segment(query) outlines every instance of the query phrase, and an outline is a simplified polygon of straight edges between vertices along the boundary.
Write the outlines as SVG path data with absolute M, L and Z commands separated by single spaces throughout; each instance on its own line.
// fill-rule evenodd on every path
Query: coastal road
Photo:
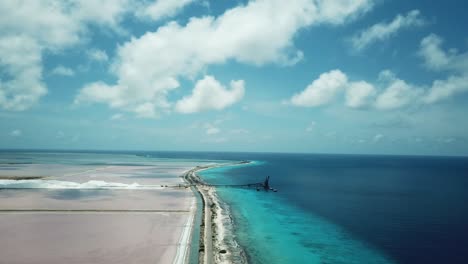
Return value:
M 207 193 L 209 189 L 206 188 L 195 183 L 195 187 L 201 195 L 204 202 L 204 233 L 203 237 L 204 251 L 204 255 L 203 264 L 210 264 L 214 263 L 213 245 L 212 220 L 212 216 L 211 209 L 212 201 Z M 200 170 L 200 168 L 196 168 L 189 171 L 186 175 L 189 177 L 187 178 L 196 179 L 196 171 Z
M 201 192 L 205 200 L 205 232 L 204 236 L 205 236 L 204 240 L 205 252 L 205 264 L 211 264 L 214 262 L 213 259 L 213 251 L 212 230 L 212 223 L 211 204 L 212 202 L 208 199 L 206 199 L 207 195 L 203 192 Z

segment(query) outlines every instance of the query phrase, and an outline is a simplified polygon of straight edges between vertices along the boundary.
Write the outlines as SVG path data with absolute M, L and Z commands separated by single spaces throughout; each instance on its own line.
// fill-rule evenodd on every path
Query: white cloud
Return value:
M 149 32 L 138 38 L 133 38 L 118 48 L 116 59 L 111 71 L 118 77 L 115 84 L 94 83 L 85 85 L 78 95 L 76 102 L 98 102 L 129 111 L 142 104 L 153 103 L 157 112 L 171 105 L 167 100 L 167 95 L 170 91 L 179 87 L 179 78 L 194 78 L 209 65 L 222 64 L 229 60 L 247 64 L 262 65 L 269 63 L 285 65 L 297 62 L 304 54 L 294 47 L 293 39 L 299 30 L 314 24 L 341 24 L 368 10 L 373 2 L 369 0 L 361 0 L 319 1 L 303 0 L 291 1 L 274 0 L 270 1 L 253 1 L 228 10 L 218 17 L 207 16 L 199 18 L 191 18 L 185 26 L 172 21 L 158 28 L 155 32 Z M 113 96 L 102 96 L 108 92 Z M 98 99 L 91 96 L 97 95 Z
M 379 82 L 372 84 L 365 81 L 357 81 L 355 82 L 349 81 L 347 76 L 339 70 L 335 70 L 321 74 L 319 78 L 313 81 L 306 89 L 299 93 L 292 96 L 289 101 L 295 106 L 310 107 L 315 107 L 328 104 L 334 101 L 340 94 L 345 93 L 345 105 L 351 108 L 357 108 L 374 107 L 380 110 L 392 110 L 411 105 L 413 103 L 421 103 L 420 99 L 423 94 L 423 90 L 419 87 L 409 84 L 402 80 L 397 78 L 392 72 L 387 70 L 383 71 L 379 74 Z
M 321 74 L 318 79 L 314 80 L 311 84 L 307 86 L 305 90 L 297 94 L 293 95 L 290 101 L 293 105 L 305 107 L 313 107 L 323 105 L 331 102 L 339 92 L 345 88 L 347 84 L 348 80 L 346 75 L 339 70 L 333 70 L 328 72 Z
M 120 27 L 120 23 L 126 14 L 134 11 L 136 7 L 132 1 L 128 0 L 69 0 L 70 5 L 68 7 L 72 16 L 72 18 L 81 22 L 91 22 L 101 26 L 107 27 L 117 32 L 122 32 L 122 28 Z
M 92 49 L 87 52 L 87 55 L 91 60 L 99 62 L 104 62 L 108 61 L 108 56 L 106 52 L 102 50 L 96 49 Z
M 445 51 L 442 49 L 443 39 L 435 34 L 430 34 L 421 41 L 420 46 L 419 55 L 424 59 L 425 65 L 428 69 L 435 70 L 449 70 L 456 71 L 462 73 L 468 73 L 468 52 L 463 53 L 459 53 L 456 49 L 450 49 L 449 51 Z
M 423 93 L 422 89 L 407 83 L 403 80 L 397 78 L 391 71 L 386 70 L 381 72 L 379 76 L 379 80 L 386 86 L 385 90 L 378 95 L 374 105 L 377 109 L 384 110 L 388 110 L 397 109 L 402 107 L 407 106 L 413 103 L 418 103 L 419 99 Z
M 83 42 L 88 34 L 88 24 L 95 24 L 101 26 L 115 27 L 122 14 L 126 12 L 125 7 L 126 1 L 103 0 L 99 1 L 72 0 L 66 1 L 45 0 L 43 1 L 0 1 L 0 69 L 7 74 L 8 81 L 0 81 L 0 108 L 18 111 L 28 109 L 47 93 L 47 88 L 42 81 L 42 55 L 44 51 L 55 53 Z
M 14 137 L 18 137 L 22 135 L 22 131 L 18 129 L 16 129 L 10 132 L 10 136 Z
M 468 92 L 468 52 L 461 53 L 453 49 L 445 52 L 441 47 L 443 42 L 441 38 L 432 34 L 422 40 L 419 54 L 425 61 L 425 66 L 430 69 L 439 71 L 442 70 L 453 72 L 446 79 L 436 80 L 428 87 L 414 85 L 396 77 L 395 74 L 388 70 L 381 71 L 378 81 L 374 84 L 363 81 L 350 82 L 347 76 L 339 70 L 335 70 L 321 74 L 319 78 L 313 81 L 306 89 L 299 93 L 292 96 L 289 102 L 296 106 L 311 107 L 319 106 L 331 103 L 343 92 L 346 94 L 345 101 L 346 106 L 353 108 L 359 108 L 372 107 L 379 110 L 393 110 L 416 105 L 435 103 L 455 96 L 462 93 Z
M 402 29 L 421 26 L 425 24 L 425 20 L 421 16 L 419 10 L 413 10 L 404 15 L 398 14 L 392 21 L 388 23 L 382 22 L 374 25 L 364 30 L 358 34 L 354 36 L 351 40 L 353 47 L 357 50 L 361 50 L 374 43 L 378 41 L 382 41 L 387 39 L 395 35 Z
M 424 60 L 425 66 L 429 69 L 439 71 L 451 71 L 452 75 L 448 76 L 446 80 L 435 80 L 425 96 L 423 97 L 423 101 L 429 104 L 438 102 L 453 97 L 453 96 L 461 93 L 468 92 L 468 52 L 460 53 L 457 50 L 453 49 L 446 51 L 442 49 L 443 39 L 434 34 L 430 34 L 421 41 L 419 54 Z
M 419 54 L 425 61 L 425 66 L 430 69 L 438 70 L 445 67 L 449 64 L 450 60 L 449 55 L 445 53 L 446 52 L 441 49 L 441 45 L 443 41 L 440 37 L 434 34 L 432 34 L 424 38 L 421 42 Z
M 376 94 L 376 90 L 373 85 L 368 83 L 364 81 L 360 81 L 356 82 L 352 82 L 346 90 L 346 106 L 353 108 L 360 108 L 368 106 L 370 101 L 373 99 Z
M 232 81 L 230 83 L 231 89 L 229 90 L 220 83 L 212 76 L 206 76 L 201 80 L 197 81 L 191 95 L 183 98 L 177 102 L 175 107 L 176 111 L 183 113 L 192 113 L 207 110 L 221 110 L 241 100 L 244 95 L 244 80 Z
M 73 70 L 73 69 L 60 65 L 56 67 L 50 72 L 55 75 L 69 76 L 72 76 L 76 73 Z
M 137 17 L 145 19 L 149 19 L 155 21 L 174 16 L 174 15 L 182 10 L 186 6 L 196 1 L 194 0 L 153 0 L 151 1 L 147 1 L 143 4 L 139 8 L 136 13 Z
M 46 46 L 52 49 L 55 49 L 77 43 L 80 39 L 80 35 L 84 33 L 85 29 L 75 17 L 67 9 L 68 5 L 63 2 L 53 1 L 0 1 L 0 31 L 3 36 L 26 36 L 30 38 L 40 46 L 42 47 Z
M 364 81 L 352 82 L 349 81 L 347 75 L 339 70 L 333 70 L 321 74 L 318 79 L 315 80 L 301 92 L 293 95 L 289 102 L 296 106 L 309 107 L 315 107 L 328 104 L 334 101 L 336 97 L 344 92 L 346 93 L 346 106 L 353 108 L 360 108 L 368 106 L 371 100 L 375 97 L 376 91 L 373 85 Z
M 117 90 L 113 89 L 102 82 L 97 82 L 88 85 L 83 88 L 75 99 L 75 103 L 88 102 L 108 102 L 108 101 L 112 102 L 110 106 L 113 107 L 118 107 L 123 106 L 126 102 L 119 101 L 119 97 L 117 93 Z
M 152 103 L 148 102 L 136 106 L 133 110 L 133 112 L 138 116 L 136 117 L 145 118 L 153 118 L 157 117 L 157 114 L 155 110 L 155 105 Z
M 445 80 L 437 80 L 433 82 L 432 86 L 427 93 L 423 98 L 424 103 L 433 103 L 438 102 L 442 100 L 447 99 L 459 93 L 468 92 L 468 75 L 464 75 L 462 76 L 450 76 Z
M 42 81 L 41 49 L 35 40 L 25 36 L 0 36 L 0 70 L 3 70 L 11 79 L 6 81 L 0 80 L 0 107 L 6 110 L 21 111 L 27 109 L 38 101 L 40 97 L 44 96 L 47 92 L 45 85 Z

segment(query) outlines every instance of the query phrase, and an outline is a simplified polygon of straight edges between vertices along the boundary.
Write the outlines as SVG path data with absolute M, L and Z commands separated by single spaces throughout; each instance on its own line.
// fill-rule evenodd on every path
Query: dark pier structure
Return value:
M 277 192 L 277 189 L 270 187 L 269 180 L 270 180 L 270 176 L 267 176 L 263 182 L 250 183 L 244 184 L 209 184 L 203 183 L 202 185 L 208 186 L 219 187 L 223 187 L 242 188 L 256 188 L 257 191 L 260 191 L 262 189 L 268 192 L 269 191 Z

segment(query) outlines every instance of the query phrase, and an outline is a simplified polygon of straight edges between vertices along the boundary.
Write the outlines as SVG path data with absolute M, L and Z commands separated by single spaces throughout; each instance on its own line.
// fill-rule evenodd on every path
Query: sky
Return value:
M 468 8 L 467 1 L 339 0 L 267 0 L 237 1 L 159 0 L 52 0 L 32 1 L 0 0 L 0 149 L 60 149 L 222 151 L 426 155 L 468 155 L 468 19 L 465 12 Z

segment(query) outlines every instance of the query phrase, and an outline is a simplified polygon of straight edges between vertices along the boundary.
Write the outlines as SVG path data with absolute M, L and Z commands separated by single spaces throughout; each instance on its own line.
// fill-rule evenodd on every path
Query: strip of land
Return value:
M 233 248 L 226 243 L 226 226 L 223 225 L 222 217 L 228 214 L 221 206 L 214 187 L 205 183 L 196 173 L 200 171 L 215 167 L 230 166 L 248 163 L 244 161 L 243 162 L 227 164 L 204 166 L 200 166 L 193 169 L 184 174 L 184 179 L 190 184 L 195 186 L 197 191 L 201 194 L 203 201 L 203 216 L 200 230 L 201 234 L 200 236 L 199 263 L 209 264 L 216 263 L 248 263 L 245 255 L 240 247 Z M 233 254 L 235 250 L 238 257 L 234 262 Z M 234 241 L 231 241 L 231 244 L 238 244 Z

